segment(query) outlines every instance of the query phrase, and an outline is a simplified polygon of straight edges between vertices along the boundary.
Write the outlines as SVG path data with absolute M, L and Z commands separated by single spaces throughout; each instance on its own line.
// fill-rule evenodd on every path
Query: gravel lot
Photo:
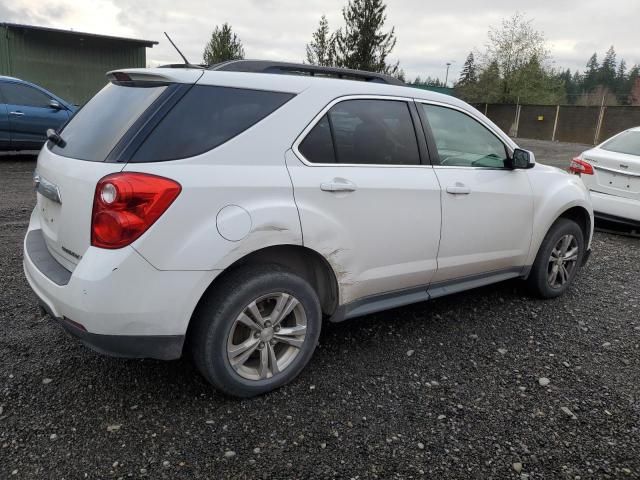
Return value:
M 23 275 L 21 244 L 34 199 L 31 188 L 32 156 L 0 158 L 0 478 L 156 478 L 554 478 L 640 478 L 640 240 L 597 232 L 592 259 L 568 295 L 550 302 L 527 298 L 518 282 L 508 282 L 339 324 L 325 326 L 316 355 L 298 381 L 270 395 L 242 402 L 221 397 L 198 376 L 190 362 L 129 361 L 100 357 L 66 336 L 48 317 L 42 317 Z M 576 145 L 564 148 L 556 160 L 568 163 L 570 150 L 581 151 Z

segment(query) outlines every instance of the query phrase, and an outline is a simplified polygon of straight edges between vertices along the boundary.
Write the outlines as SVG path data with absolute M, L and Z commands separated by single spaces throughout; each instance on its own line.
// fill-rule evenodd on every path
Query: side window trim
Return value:
M 440 159 L 432 129 L 423 108 L 418 108 L 418 113 L 424 129 L 425 135 L 427 139 L 427 143 L 434 167 L 445 168 L 479 169 L 492 170 L 502 170 L 502 168 L 470 166 L 444 166 L 440 165 Z M 415 103 L 451 109 L 461 113 L 476 121 L 481 125 L 499 141 L 505 149 L 505 154 L 509 157 L 513 152 L 513 148 L 503 139 L 501 135 L 497 132 L 489 125 L 481 119 L 454 105 L 438 102 L 430 101 L 419 99 L 415 99 Z
M 422 150 L 421 137 L 417 128 L 414 108 L 418 110 L 415 105 L 415 99 L 401 96 L 362 94 L 356 95 L 348 95 L 334 98 L 316 115 L 302 131 L 294 141 L 292 145 L 292 150 L 297 157 L 307 166 L 314 167 L 358 167 L 399 168 L 413 168 L 426 166 L 431 167 L 425 141 L 425 151 Z M 356 164 L 338 163 L 337 150 L 333 133 L 333 127 L 331 119 L 328 113 L 335 105 L 350 100 L 387 100 L 404 102 L 407 106 L 410 112 L 419 152 L 420 158 L 420 164 L 414 165 L 369 164 Z M 326 114 L 331 131 L 336 163 L 314 163 L 309 161 L 302 153 L 299 149 L 300 144 L 302 143 L 309 133 L 322 119 Z

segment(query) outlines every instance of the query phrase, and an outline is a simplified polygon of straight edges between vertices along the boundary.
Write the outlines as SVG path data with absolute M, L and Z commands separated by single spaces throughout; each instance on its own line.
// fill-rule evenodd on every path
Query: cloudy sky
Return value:
M 300 61 L 304 58 L 305 46 L 323 13 L 327 15 L 332 30 L 342 25 L 341 9 L 348 0 L 65 0 L 13 0 L 0 3 L 0 21 L 40 25 L 97 33 L 156 40 L 161 43 L 146 53 L 150 65 L 180 61 L 162 34 L 166 29 L 191 62 L 201 62 L 203 48 L 214 26 L 228 21 L 243 41 L 247 58 Z M 601 56 L 613 44 L 620 58 L 624 58 L 629 65 L 640 63 L 640 0 L 387 0 L 387 27 L 395 26 L 398 41 L 392 57 L 398 59 L 408 78 L 434 76 L 444 79 L 446 62 L 453 62 L 449 79 L 456 78 L 468 52 L 473 49 L 483 49 L 488 28 L 518 11 L 533 20 L 535 28 L 544 32 L 556 67 L 582 70 L 589 56 L 595 51 Z

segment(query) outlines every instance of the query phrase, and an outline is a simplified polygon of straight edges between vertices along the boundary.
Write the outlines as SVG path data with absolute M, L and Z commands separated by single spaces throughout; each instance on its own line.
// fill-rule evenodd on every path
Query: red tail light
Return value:
M 149 174 L 124 172 L 105 176 L 97 184 L 94 197 L 91 231 L 91 245 L 102 248 L 113 249 L 121 248 L 131 243 L 141 236 L 167 209 L 181 192 L 181 185 L 170 179 Z
M 570 162 L 569 172 L 576 174 L 593 175 L 594 171 L 591 164 L 577 157 L 572 159 L 571 164 Z

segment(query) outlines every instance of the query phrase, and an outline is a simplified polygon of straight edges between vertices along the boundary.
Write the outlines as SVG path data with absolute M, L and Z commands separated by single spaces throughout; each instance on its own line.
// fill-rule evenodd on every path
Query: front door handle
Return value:
M 467 186 L 462 183 L 458 182 L 453 186 L 448 186 L 446 189 L 447 193 L 453 194 L 456 195 L 467 195 L 471 193 L 471 189 Z
M 329 182 L 325 182 L 321 183 L 320 188 L 322 191 L 331 192 L 354 192 L 357 188 L 356 184 L 348 180 L 340 178 L 335 178 Z
M 10 115 L 21 116 L 25 115 L 24 114 L 23 112 L 19 111 L 13 111 L 9 112 Z

